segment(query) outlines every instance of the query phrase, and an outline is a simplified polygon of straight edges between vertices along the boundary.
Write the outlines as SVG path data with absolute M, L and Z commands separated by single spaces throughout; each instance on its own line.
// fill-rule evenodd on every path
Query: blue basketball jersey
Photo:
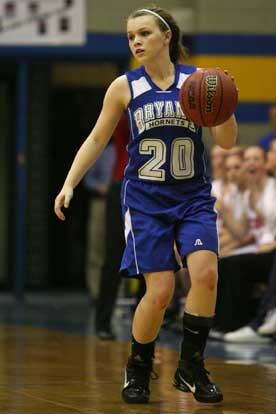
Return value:
M 188 120 L 181 108 L 179 102 L 179 91 L 186 78 L 195 71 L 196 67 L 177 64 L 175 68 L 175 78 L 173 84 L 166 90 L 162 90 L 155 85 L 143 66 L 126 73 L 131 93 L 131 99 L 127 111 L 128 119 L 131 133 L 130 142 L 128 146 L 129 162 L 125 172 L 125 177 L 129 179 L 161 184 L 174 184 L 199 179 L 207 181 L 204 153 L 204 146 L 201 138 L 202 132 L 201 127 Z

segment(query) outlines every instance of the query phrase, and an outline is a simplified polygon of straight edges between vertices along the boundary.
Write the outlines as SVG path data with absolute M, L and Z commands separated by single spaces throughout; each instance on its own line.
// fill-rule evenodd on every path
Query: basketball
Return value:
M 179 100 L 182 110 L 188 119 L 201 126 L 205 126 L 209 127 L 221 124 L 231 117 L 236 107 L 238 99 L 238 94 L 235 84 L 229 75 L 225 74 L 222 70 L 210 68 L 208 69 L 202 69 L 192 73 L 184 82 L 180 90 Z

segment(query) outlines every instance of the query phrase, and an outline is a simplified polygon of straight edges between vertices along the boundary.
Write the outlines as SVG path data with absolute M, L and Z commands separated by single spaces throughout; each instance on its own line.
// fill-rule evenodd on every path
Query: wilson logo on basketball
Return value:
M 213 110 L 213 103 L 216 92 L 217 84 L 217 76 L 207 76 L 206 79 L 206 107 L 205 112 L 207 113 L 211 113 Z
M 179 102 L 183 111 L 188 119 L 198 125 L 211 127 L 221 124 L 230 118 L 236 107 L 238 99 L 238 95 L 236 86 L 231 76 L 219 69 L 208 68 L 206 69 L 200 69 L 195 71 L 185 79 L 180 89 L 179 96 Z
M 191 81 L 189 85 L 188 92 L 188 104 L 190 109 L 194 109 L 196 108 L 195 103 L 195 91 L 196 83 L 195 81 Z

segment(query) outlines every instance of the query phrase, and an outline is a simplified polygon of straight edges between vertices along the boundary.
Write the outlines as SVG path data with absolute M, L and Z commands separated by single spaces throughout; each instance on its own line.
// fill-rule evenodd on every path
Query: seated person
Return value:
M 271 141 L 270 148 L 267 154 L 267 159 L 266 168 L 269 175 L 276 178 L 276 137 L 275 139 Z
M 220 214 L 226 227 L 232 234 L 235 239 L 240 240 L 249 234 L 254 236 L 255 244 L 252 243 L 252 253 L 244 254 L 222 258 L 219 262 L 219 289 L 216 313 L 216 327 L 226 331 L 233 331 L 224 335 L 225 340 L 231 342 L 267 342 L 267 338 L 261 337 L 259 329 L 262 325 L 269 308 L 259 310 L 258 315 L 262 314 L 262 318 L 256 323 L 248 325 L 252 315 L 250 305 L 254 283 L 258 281 L 269 281 L 268 293 L 271 289 L 272 278 L 270 274 L 275 254 L 276 245 L 275 241 L 276 231 L 276 180 L 268 176 L 265 169 L 266 159 L 264 151 L 256 146 L 252 146 L 245 150 L 244 159 L 244 168 L 246 172 L 248 187 L 243 196 L 243 211 L 239 220 L 234 220 L 226 207 L 222 204 L 220 208 Z M 237 330 L 244 325 L 247 326 Z M 263 301 L 260 306 L 264 306 Z
M 220 257 L 232 254 L 236 254 L 239 253 L 238 249 L 253 242 L 253 236 L 248 237 L 247 235 L 242 239 L 235 238 L 231 232 L 224 223 L 219 210 L 223 207 L 227 212 L 231 220 L 239 220 L 242 214 L 242 205 L 243 195 L 246 188 L 246 181 L 245 174 L 242 167 L 243 162 L 242 157 L 242 153 L 241 151 L 233 153 L 229 150 L 229 154 L 225 156 L 225 180 L 223 185 L 218 188 L 213 187 L 212 192 L 217 199 L 216 205 L 215 206 L 218 212 L 218 226 L 220 250 Z
M 228 151 L 224 149 L 217 145 L 214 145 L 211 150 L 210 153 L 210 159 L 211 173 L 213 183 L 214 181 L 223 179 L 224 175 L 224 158 Z
M 268 133 L 262 137 L 257 141 L 257 145 L 264 149 L 264 151 L 268 152 L 272 141 L 276 138 L 276 101 L 269 106 L 268 114 L 270 126 L 270 132 Z

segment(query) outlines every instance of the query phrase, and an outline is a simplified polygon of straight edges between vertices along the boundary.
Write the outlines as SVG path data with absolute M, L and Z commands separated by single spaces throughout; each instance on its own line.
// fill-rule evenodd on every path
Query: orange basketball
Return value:
M 215 126 L 223 123 L 232 115 L 236 107 L 238 100 L 238 94 L 235 84 L 229 75 L 225 74 L 222 70 L 210 68 L 211 69 L 200 69 L 190 75 L 184 82 L 180 90 L 179 101 L 182 109 L 188 119 L 201 126 Z

